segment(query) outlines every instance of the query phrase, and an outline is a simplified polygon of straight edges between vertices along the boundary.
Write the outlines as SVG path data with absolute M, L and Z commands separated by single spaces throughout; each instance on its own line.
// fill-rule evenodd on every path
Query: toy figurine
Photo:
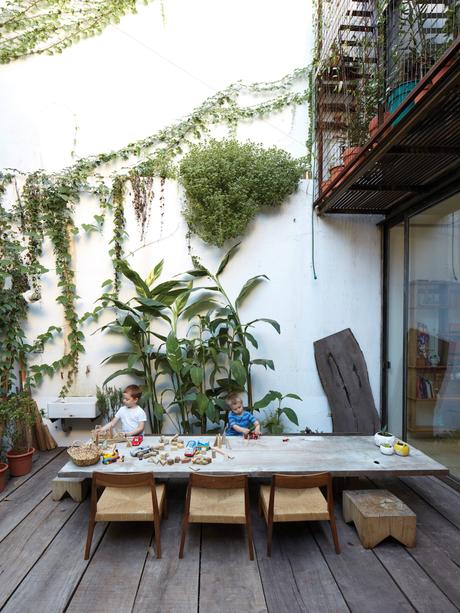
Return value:
M 131 445 L 134 446 L 140 446 L 143 440 L 143 436 L 142 435 L 138 435 L 131 438 Z

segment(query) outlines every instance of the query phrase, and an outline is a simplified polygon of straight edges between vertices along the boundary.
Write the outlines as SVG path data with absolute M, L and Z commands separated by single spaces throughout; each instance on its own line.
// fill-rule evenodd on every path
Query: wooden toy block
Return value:
M 372 548 L 389 536 L 393 537 L 407 547 L 415 547 L 416 541 L 416 515 L 408 506 L 387 490 L 356 490 L 356 491 L 343 491 L 343 515 L 345 522 L 353 521 L 362 544 L 366 548 Z
M 90 483 L 90 479 L 69 477 L 63 478 L 55 477 L 52 481 L 52 499 L 56 501 L 61 500 L 67 493 L 74 501 L 81 502 L 85 499 L 89 491 Z

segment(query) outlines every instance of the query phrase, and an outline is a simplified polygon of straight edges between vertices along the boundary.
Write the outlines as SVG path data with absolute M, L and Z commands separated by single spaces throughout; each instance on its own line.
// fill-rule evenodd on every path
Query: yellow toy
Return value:
M 109 464 L 117 462 L 117 461 L 120 457 L 117 449 L 114 450 L 106 453 L 104 452 L 102 455 L 102 463 L 105 464 Z

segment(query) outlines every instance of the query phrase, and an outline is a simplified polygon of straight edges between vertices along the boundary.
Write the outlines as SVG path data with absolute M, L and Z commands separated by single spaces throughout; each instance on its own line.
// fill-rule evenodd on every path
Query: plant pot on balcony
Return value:
M 329 179 L 322 181 L 320 187 L 320 193 L 323 194 L 328 190 L 330 185 L 331 185 L 331 180 Z
M 34 448 L 30 448 L 25 452 L 10 450 L 6 455 L 8 460 L 10 472 L 10 476 L 22 476 L 28 474 L 32 469 L 32 457 L 35 450 Z
M 0 492 L 1 492 L 5 489 L 7 480 L 7 473 L 8 465 L 0 462 Z
M 416 86 L 418 82 L 417 80 L 410 80 L 399 85 L 391 90 L 387 98 L 388 109 L 390 113 L 393 113 Z M 392 125 L 398 124 L 410 110 L 414 106 L 414 102 L 411 102 L 406 108 L 392 123 Z
M 379 122 L 379 117 L 380 116 L 376 115 L 371 120 L 369 124 L 369 134 L 372 139 L 374 135 L 375 135 L 379 128 L 380 127 Z M 386 121 L 390 114 L 389 112 L 385 112 L 384 114 L 383 121 Z
M 343 171 L 344 167 L 343 165 L 336 165 L 338 166 L 331 167 L 329 168 L 329 172 L 330 174 L 329 179 L 331 182 Z
M 349 147 L 344 150 L 342 155 L 342 159 L 345 167 L 346 166 L 347 166 L 353 162 L 358 156 L 361 151 L 361 147 L 357 146 L 353 146 L 355 147 Z

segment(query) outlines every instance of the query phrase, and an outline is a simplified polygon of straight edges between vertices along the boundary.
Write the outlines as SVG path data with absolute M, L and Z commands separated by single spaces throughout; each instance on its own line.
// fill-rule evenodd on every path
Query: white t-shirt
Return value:
M 131 408 L 123 406 L 117 411 L 115 417 L 121 421 L 122 431 L 125 432 L 129 432 L 137 428 L 140 422 L 146 422 L 147 419 L 145 411 L 137 405 Z

